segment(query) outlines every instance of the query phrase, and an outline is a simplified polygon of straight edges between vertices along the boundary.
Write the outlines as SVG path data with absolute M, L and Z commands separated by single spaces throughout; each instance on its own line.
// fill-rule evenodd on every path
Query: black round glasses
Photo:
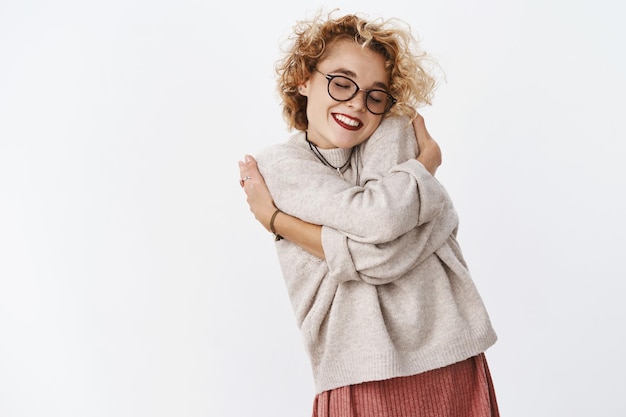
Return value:
M 380 115 L 388 112 L 397 101 L 394 97 L 390 95 L 387 91 L 379 89 L 362 90 L 354 80 L 342 75 L 335 75 L 325 74 L 316 69 L 314 70 L 323 75 L 328 81 L 328 93 L 330 97 L 336 101 L 343 102 L 351 100 L 361 91 L 365 91 L 365 103 L 367 110 L 376 115 Z

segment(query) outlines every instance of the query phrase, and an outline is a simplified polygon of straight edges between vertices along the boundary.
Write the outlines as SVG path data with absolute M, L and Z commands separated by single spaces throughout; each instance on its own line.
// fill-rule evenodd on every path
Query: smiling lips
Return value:
M 351 118 L 343 114 L 337 114 L 333 113 L 334 120 L 341 126 L 346 129 L 351 130 L 357 130 L 361 127 L 362 123 L 357 119 Z

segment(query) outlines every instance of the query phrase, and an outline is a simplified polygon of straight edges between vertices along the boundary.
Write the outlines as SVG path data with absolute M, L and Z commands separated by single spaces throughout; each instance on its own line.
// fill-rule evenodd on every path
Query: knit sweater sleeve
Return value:
M 409 159 L 390 168 L 383 175 L 366 182 L 361 186 L 345 181 L 319 162 L 309 150 L 291 142 L 267 148 L 256 156 L 259 166 L 278 208 L 309 223 L 327 226 L 342 232 L 349 238 L 357 242 L 379 244 L 391 242 L 417 227 L 437 218 L 445 206 L 447 195 L 440 183 L 415 159 Z M 368 142 L 377 143 L 376 137 L 398 136 L 397 124 L 382 123 Z M 367 161 L 364 155 L 364 164 L 377 165 L 376 157 Z M 384 153 L 379 158 L 386 159 Z
M 328 227 L 322 228 L 322 240 L 331 279 L 340 282 L 351 280 L 360 280 L 377 286 L 394 281 L 403 277 L 447 242 L 451 235 L 455 235 L 458 225 L 458 218 L 451 200 L 444 191 L 443 196 L 443 207 L 437 217 L 419 225 L 390 242 L 379 244 L 364 243 L 354 240 L 339 230 Z M 398 132 L 394 135 L 373 136 L 363 149 L 363 181 L 370 183 L 377 181 L 384 177 L 386 171 L 400 162 L 415 157 L 418 152 L 413 132 L 401 118 L 387 123 L 387 130 L 391 127 Z
M 388 243 L 378 244 L 363 243 L 351 239 L 343 233 L 335 229 L 324 226 L 322 230 L 322 244 L 324 248 L 326 262 L 329 270 L 329 278 L 339 283 L 346 281 L 362 281 L 375 285 L 382 285 L 403 278 L 422 262 L 447 243 L 450 238 L 456 235 L 458 224 L 458 219 L 455 211 L 449 206 L 439 218 L 417 227 Z

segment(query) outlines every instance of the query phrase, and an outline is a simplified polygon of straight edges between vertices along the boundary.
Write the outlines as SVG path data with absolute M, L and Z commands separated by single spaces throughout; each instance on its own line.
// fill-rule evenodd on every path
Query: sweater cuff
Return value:
M 359 281 L 359 276 L 348 248 L 348 238 L 342 233 L 335 229 L 326 226 L 322 226 L 322 232 L 321 237 L 326 261 L 329 271 L 329 278 L 336 283 L 341 283 L 347 281 Z

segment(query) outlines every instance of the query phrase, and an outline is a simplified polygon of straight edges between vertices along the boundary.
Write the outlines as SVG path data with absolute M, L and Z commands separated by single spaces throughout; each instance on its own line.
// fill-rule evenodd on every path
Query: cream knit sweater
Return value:
M 449 196 L 441 184 L 415 159 L 417 147 L 412 126 L 408 119 L 390 117 L 385 119 L 369 140 L 357 148 L 349 165 L 342 175 L 322 163 L 309 148 L 302 131 L 294 135 L 286 143 L 269 147 L 257 155 L 257 161 L 277 206 L 286 213 L 311 223 L 322 225 L 322 239 L 326 260 L 316 258 L 287 240 L 276 241 L 276 249 L 295 315 L 312 367 L 317 392 L 362 382 L 416 374 L 455 363 L 483 352 L 497 340 L 482 301 L 472 280 L 455 237 L 459 221 Z M 324 157 L 335 166 L 343 165 L 351 153 L 349 149 L 320 149 Z

